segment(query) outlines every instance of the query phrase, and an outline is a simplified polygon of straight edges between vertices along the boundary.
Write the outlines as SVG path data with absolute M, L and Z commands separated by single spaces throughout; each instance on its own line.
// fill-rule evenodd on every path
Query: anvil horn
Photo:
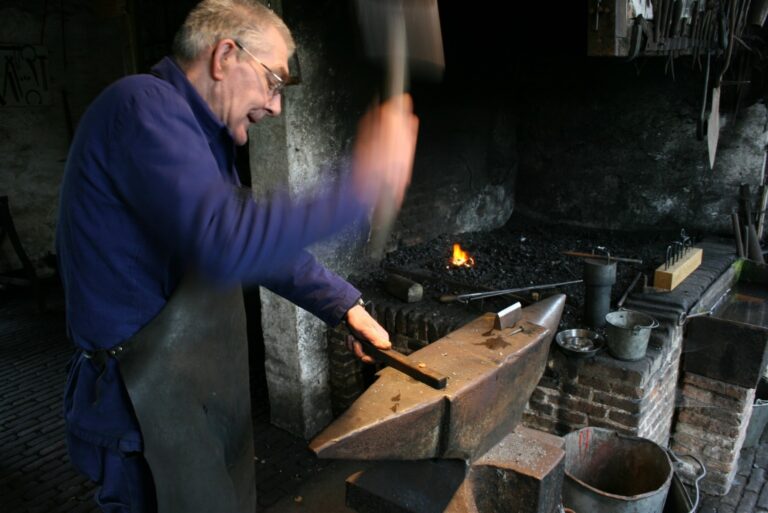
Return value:
M 310 448 L 321 458 L 377 460 L 387 459 L 410 460 L 433 458 L 454 458 L 474 460 L 512 431 L 522 416 L 524 407 L 543 373 L 551 340 L 556 332 L 565 303 L 565 295 L 559 294 L 523 308 L 521 320 L 513 326 L 499 330 L 494 328 L 495 314 L 486 314 L 433 343 L 411 354 L 409 358 L 449 377 L 446 389 L 435 390 L 395 370 L 386 368 L 381 371 L 377 380 L 346 411 L 311 442 Z

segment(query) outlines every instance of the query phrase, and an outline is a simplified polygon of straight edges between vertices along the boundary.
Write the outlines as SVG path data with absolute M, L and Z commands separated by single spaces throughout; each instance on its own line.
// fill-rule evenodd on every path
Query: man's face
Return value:
M 229 64 L 228 73 L 222 81 L 217 103 L 219 107 L 214 106 L 214 110 L 229 129 L 237 145 L 244 145 L 248 138 L 248 127 L 266 116 L 276 116 L 280 115 L 282 98 L 280 93 L 273 94 L 273 89 L 279 81 L 272 73 L 274 73 L 284 81 L 288 79 L 288 52 L 285 42 L 276 29 L 270 29 L 265 35 L 272 44 L 272 51 L 257 53 L 256 49 L 248 48 L 246 41 L 239 42 L 243 46 L 234 48 L 234 59 Z

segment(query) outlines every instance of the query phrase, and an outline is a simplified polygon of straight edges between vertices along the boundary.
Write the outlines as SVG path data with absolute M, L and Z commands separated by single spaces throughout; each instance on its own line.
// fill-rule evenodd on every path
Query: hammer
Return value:
M 409 70 L 418 71 L 420 75 L 437 80 L 441 78 L 445 66 L 442 39 L 437 0 L 355 0 L 357 16 L 367 57 L 377 61 L 384 60 L 386 64 L 386 76 L 382 94 L 384 99 L 399 95 L 408 90 Z M 382 258 L 384 247 L 392 227 L 396 213 L 396 206 L 391 191 L 385 190 L 379 198 L 373 214 L 369 250 L 370 256 L 378 260 Z

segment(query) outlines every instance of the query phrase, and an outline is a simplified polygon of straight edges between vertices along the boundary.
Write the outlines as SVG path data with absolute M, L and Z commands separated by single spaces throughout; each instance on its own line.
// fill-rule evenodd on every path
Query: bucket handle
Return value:
M 700 466 L 700 471 L 696 477 L 694 482 L 695 496 L 695 501 L 692 506 L 692 507 L 688 513 L 694 513 L 698 508 L 701 496 L 701 492 L 699 484 L 702 479 L 708 474 L 705 466 L 699 458 L 691 454 L 688 454 L 683 457 L 688 457 L 694 460 Z M 677 454 L 668 447 L 666 450 L 673 460 L 678 463 L 683 463 Z M 674 469 L 673 472 L 677 472 Z
M 659 327 L 660 325 L 659 321 L 653 317 L 645 313 L 634 310 L 631 310 L 623 307 L 619 309 L 620 311 L 633 312 L 638 313 L 647 317 L 651 319 L 651 324 L 647 326 L 636 326 L 632 329 L 653 329 Z

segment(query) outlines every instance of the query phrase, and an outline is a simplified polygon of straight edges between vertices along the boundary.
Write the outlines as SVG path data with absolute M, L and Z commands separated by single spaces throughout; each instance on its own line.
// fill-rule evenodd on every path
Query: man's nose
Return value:
M 270 98 L 265 107 L 269 116 L 275 117 L 279 116 L 282 110 L 282 94 L 276 94 Z

